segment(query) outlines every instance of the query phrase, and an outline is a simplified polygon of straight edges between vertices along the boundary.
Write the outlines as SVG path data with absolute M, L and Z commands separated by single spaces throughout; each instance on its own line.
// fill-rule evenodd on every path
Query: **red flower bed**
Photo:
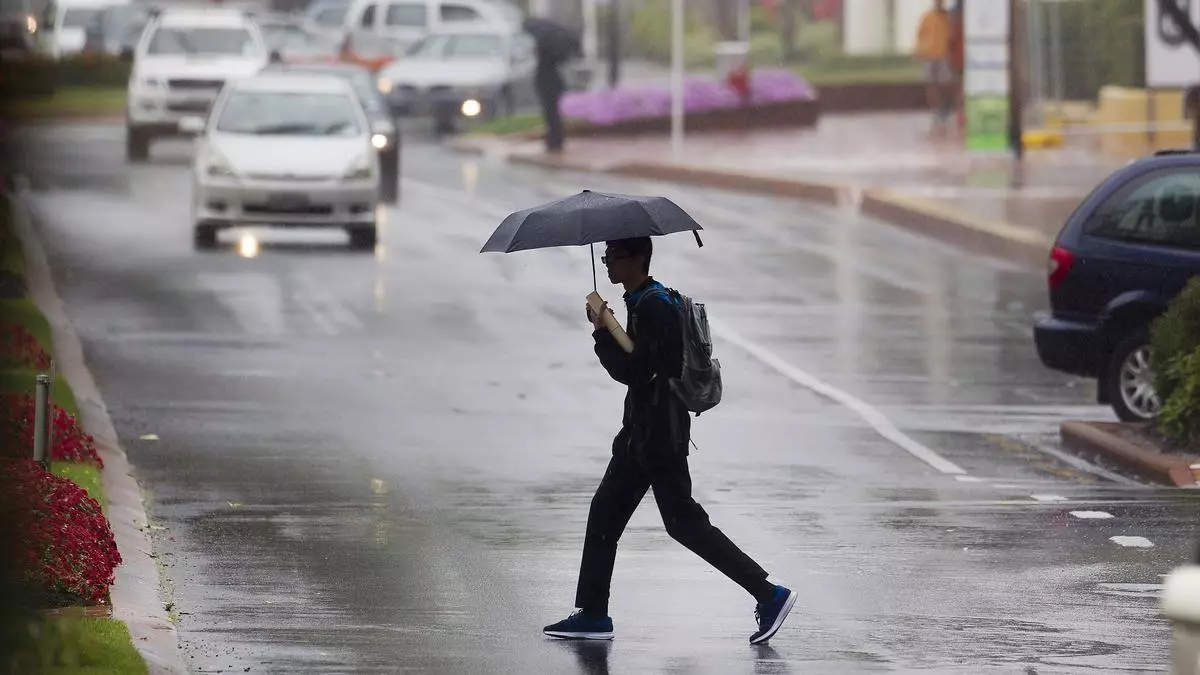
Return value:
M 12 458 L 32 458 L 36 400 L 28 394 L 7 394 L 0 397 L 0 451 Z M 90 462 L 103 469 L 103 463 L 97 452 L 93 436 L 84 432 L 76 419 L 59 406 L 52 404 L 52 438 L 51 459 L 57 461 Z
M 0 486 L 4 491 L 5 503 L 16 526 L 17 542 L 10 552 L 12 567 L 26 583 L 33 585 L 49 599 L 49 603 L 63 605 L 78 602 L 103 603 L 114 580 L 114 569 L 122 562 L 109 523 L 97 502 L 71 480 L 53 475 L 31 460 L 4 460 L 0 477 Z
M 32 334 L 22 326 L 14 324 L 0 326 L 0 367 L 10 367 L 32 368 L 40 370 L 45 370 L 49 368 L 51 358 Z

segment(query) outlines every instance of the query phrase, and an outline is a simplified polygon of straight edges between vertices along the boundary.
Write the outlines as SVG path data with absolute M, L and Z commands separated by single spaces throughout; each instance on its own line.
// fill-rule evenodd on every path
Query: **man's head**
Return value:
M 615 284 L 624 284 L 636 281 L 648 275 L 650 263 L 653 251 L 653 245 L 650 237 L 641 237 L 606 242 L 606 249 L 603 260 L 608 272 L 609 280 Z
M 933 0 L 933 8 L 938 11 L 945 11 L 945 0 Z

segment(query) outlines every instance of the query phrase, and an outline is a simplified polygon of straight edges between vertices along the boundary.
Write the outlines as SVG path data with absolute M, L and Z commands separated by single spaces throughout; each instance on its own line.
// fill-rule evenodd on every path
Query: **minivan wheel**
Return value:
M 1111 354 L 1103 386 L 1107 388 L 1107 398 L 1118 418 L 1125 422 L 1142 422 L 1155 419 L 1161 413 L 1162 403 L 1155 387 L 1153 369 L 1150 361 L 1151 349 L 1146 331 L 1141 330 L 1123 340 Z

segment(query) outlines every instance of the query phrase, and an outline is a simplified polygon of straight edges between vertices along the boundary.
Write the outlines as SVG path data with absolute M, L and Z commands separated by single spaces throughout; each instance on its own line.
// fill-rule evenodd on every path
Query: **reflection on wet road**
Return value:
M 150 166 L 125 167 L 119 130 L 82 126 L 31 132 L 38 152 L 28 160 L 34 203 L 65 298 L 111 412 L 150 496 L 188 660 L 197 671 L 514 673 L 1063 672 L 1163 670 L 1169 632 L 1156 613 L 1160 577 L 1188 556 L 1200 508 L 1195 493 L 1147 488 L 1057 452 L 1056 426 L 1064 416 L 1105 417 L 1091 385 L 1041 369 L 1031 343 L 1031 314 L 1044 303 L 1044 281 L 846 213 L 756 197 L 610 178 L 546 173 L 457 156 L 413 140 L 405 150 L 402 204 L 382 215 L 381 245 L 373 255 L 347 251 L 342 233 L 228 232 L 215 253 L 190 248 L 188 147 L 163 145 Z M 802 598 L 770 648 L 750 648 L 753 600 L 666 536 L 651 501 L 635 514 L 619 553 L 611 607 L 618 636 L 613 645 L 547 643 L 538 629 L 570 611 L 587 507 L 619 422 L 621 391 L 596 365 L 582 309 L 592 273 L 586 248 L 479 256 L 481 244 L 505 213 L 585 188 L 671 195 L 707 227 L 702 250 L 688 237 L 656 240 L 655 276 L 708 303 L 726 382 L 726 401 L 696 422 L 692 462 L 697 496 L 721 528 Z

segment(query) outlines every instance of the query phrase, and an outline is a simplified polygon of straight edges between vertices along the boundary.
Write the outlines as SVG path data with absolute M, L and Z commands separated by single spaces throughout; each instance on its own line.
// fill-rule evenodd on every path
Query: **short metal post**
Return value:
M 50 375 L 40 374 L 36 378 L 36 402 L 34 426 L 34 460 L 39 462 L 48 467 L 50 459 L 50 454 L 48 444 L 49 439 L 50 413 L 49 405 L 50 387 L 52 381 Z

